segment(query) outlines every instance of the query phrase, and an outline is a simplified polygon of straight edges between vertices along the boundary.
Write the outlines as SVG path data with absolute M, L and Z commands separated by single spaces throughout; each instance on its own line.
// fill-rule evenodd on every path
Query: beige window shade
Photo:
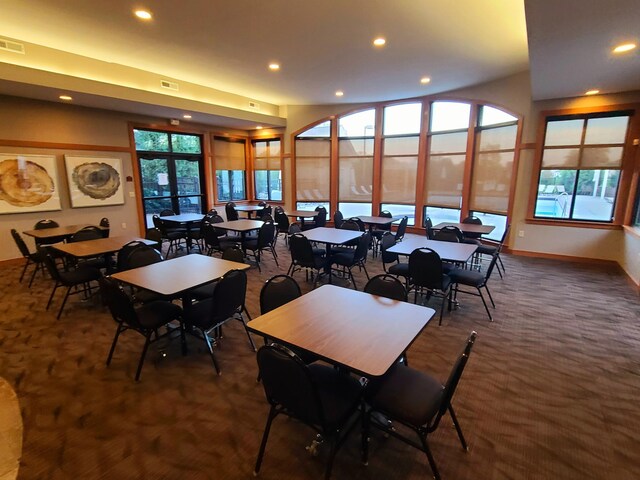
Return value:
M 281 170 L 281 161 L 280 157 L 265 157 L 261 158 L 254 158 L 254 170 Z
M 550 121 L 547 124 L 544 146 L 555 146 L 578 145 L 581 143 L 582 134 L 584 123 L 584 119 L 572 120 Z
M 351 202 L 371 202 L 372 198 L 373 168 L 373 157 L 353 157 L 351 158 L 340 158 L 339 163 L 339 200 Z
M 329 158 L 325 157 L 296 157 L 296 177 L 297 201 L 328 201 L 330 197 L 330 165 Z
M 374 143 L 374 139 L 371 138 L 367 139 L 344 139 L 339 141 L 339 157 L 352 156 L 362 156 L 373 155 Z
M 304 140 L 296 139 L 296 157 L 305 156 L 312 156 L 317 157 L 324 156 L 329 157 L 330 153 L 331 141 L 327 139 L 315 140 Z
M 465 160 L 466 155 L 464 153 L 456 155 L 432 155 L 427 159 L 426 178 L 424 196 L 424 202 L 426 205 L 442 207 L 460 208 L 462 196 Z
M 579 153 L 581 151 L 577 148 L 563 148 L 559 149 L 545 149 L 543 153 L 542 166 L 543 169 L 554 169 L 563 168 L 567 169 L 570 168 L 574 169 L 578 167 Z
M 254 170 L 281 170 L 280 145 L 280 140 L 269 140 L 267 141 L 256 141 L 253 143 L 254 149 Z
M 593 169 L 598 168 L 612 168 L 616 169 L 621 168 L 622 163 L 623 147 L 595 147 L 593 148 L 585 147 L 582 152 L 582 156 L 580 164 L 581 168 Z
M 584 144 L 586 145 L 609 144 L 623 144 L 626 136 L 629 120 L 629 116 L 621 116 L 617 117 L 595 118 L 588 119 Z
M 505 127 L 492 128 L 479 131 L 477 135 L 477 141 L 478 149 L 482 152 L 492 150 L 507 150 L 515 148 L 517 131 L 517 125 L 503 126 Z
M 241 143 L 215 139 L 214 142 L 214 147 L 213 151 L 216 170 L 245 170 L 246 161 L 245 156 L 245 149 L 244 142 Z
M 417 170 L 418 159 L 417 155 L 404 157 L 384 156 L 382 162 L 382 203 L 402 203 L 415 204 L 415 194 Z
M 419 148 L 419 136 L 412 136 L 410 137 L 393 137 L 384 139 L 384 146 L 383 151 L 385 156 L 406 155 L 417 155 Z
M 459 132 L 443 134 L 432 134 L 430 142 L 430 154 L 445 153 L 462 153 L 466 152 L 467 146 L 467 138 L 468 134 L 465 130 L 464 132 Z
M 500 152 L 478 153 L 475 158 L 471 191 L 470 205 L 472 210 L 483 211 L 494 213 L 507 213 L 508 207 L 513 164 L 514 160 L 514 151 L 508 152 Z

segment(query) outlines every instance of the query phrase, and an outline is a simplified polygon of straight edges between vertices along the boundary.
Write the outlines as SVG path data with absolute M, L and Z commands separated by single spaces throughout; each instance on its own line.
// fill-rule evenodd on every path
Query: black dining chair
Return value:
M 493 319 L 482 291 L 486 292 L 493 307 L 495 310 L 495 304 L 487 284 L 494 268 L 496 267 L 499 253 L 495 252 L 490 262 L 488 267 L 484 273 L 479 271 L 470 269 L 454 268 L 447 272 L 453 285 L 453 301 L 457 300 L 457 293 L 464 293 L 480 297 L 490 320 L 493 321 Z M 475 288 L 478 293 L 460 289 L 461 285 Z
M 359 423 L 358 410 L 362 402 L 362 386 L 356 378 L 332 367 L 315 363 L 308 365 L 288 348 L 276 344 L 262 346 L 257 353 L 259 373 L 270 408 L 253 475 L 258 475 L 261 467 L 272 423 L 277 416 L 282 414 L 294 419 L 316 431 L 325 440 L 331 445 L 324 478 L 330 479 L 335 455 L 350 433 Z M 310 450 L 314 451 L 318 443 L 314 443 Z
M 380 242 L 383 235 L 391 230 L 391 224 L 384 225 L 379 225 L 372 229 L 372 240 L 374 241 L 373 248 L 373 253 L 376 257 L 378 252 Z M 384 210 L 379 213 L 379 217 L 389 218 L 393 218 L 393 215 L 388 210 Z
M 344 217 L 341 211 L 337 209 L 334 213 L 333 218 L 334 226 L 337 230 L 341 228 L 344 221 Z
M 288 234 L 290 223 L 287 215 L 282 207 L 278 206 L 274 211 L 274 217 L 276 225 L 277 232 L 276 233 L 276 241 L 278 236 L 282 234 L 284 236 L 285 242 L 288 246 Z
M 110 223 L 108 218 L 107 217 L 103 217 L 99 222 L 99 226 L 103 228 L 101 230 L 104 238 L 108 238 L 110 234 Z
M 270 221 L 265 221 L 260 228 L 256 240 L 250 239 L 242 242 L 242 248 L 246 251 L 250 251 L 254 257 L 259 271 L 261 271 L 260 262 L 261 264 L 261 251 L 270 251 L 278 268 L 279 266 L 277 256 L 274 246 L 276 232 L 276 228 L 274 223 Z
M 29 281 L 29 288 L 31 288 L 35 276 L 38 271 L 43 270 L 42 265 L 42 260 L 38 252 L 30 252 L 26 244 L 16 229 L 11 229 L 11 234 L 21 254 L 25 260 L 25 264 L 20 277 L 19 282 L 21 283 L 29 266 L 34 264 L 34 268 Z
M 289 237 L 289 245 L 291 257 L 291 263 L 286 275 L 292 276 L 297 271 L 305 269 L 307 281 L 309 278 L 309 271 L 314 275 L 315 272 L 314 289 L 316 285 L 321 272 L 327 265 L 327 259 L 319 253 L 315 253 L 310 241 L 302 233 L 295 233 Z
M 477 253 L 482 259 L 484 254 L 491 257 L 495 254 L 497 254 L 497 261 L 496 268 L 501 278 L 503 278 L 503 273 L 506 273 L 505 268 L 500 255 L 505 242 L 508 237 L 510 230 L 510 226 L 511 225 L 507 224 L 500 241 L 497 245 L 493 245 L 485 244 L 480 245 L 476 251 L 476 255 Z
M 142 369 L 149 345 L 169 334 L 174 330 L 168 329 L 164 334 L 159 334 L 160 329 L 170 323 L 176 321 L 180 322 L 180 327 L 183 343 L 184 341 L 184 327 L 182 323 L 182 307 L 167 301 L 155 301 L 136 307 L 117 281 L 109 277 L 102 277 L 100 281 L 101 292 L 113 318 L 117 325 L 116 332 L 105 365 L 110 366 L 120 334 L 130 329 L 145 337 L 145 341 L 135 374 L 135 380 L 139 381 Z
M 441 478 L 434 458 L 428 443 L 428 436 L 437 430 L 444 415 L 448 412 L 455 428 L 464 451 L 468 451 L 468 447 L 452 405 L 452 400 L 467 363 L 477 336 L 475 330 L 469 336 L 461 352 L 458 356 L 444 385 L 437 378 L 407 366 L 396 364 L 381 378 L 369 383 L 365 393 L 366 402 L 368 406 L 364 415 L 363 452 L 363 461 L 367 465 L 371 425 L 380 429 L 387 435 L 392 436 L 425 453 L 434 476 L 437 480 Z M 393 427 L 393 423 L 400 423 L 414 432 L 418 438 L 419 443 L 404 435 L 397 429 Z
M 414 303 L 417 303 L 419 294 L 427 294 L 428 297 L 432 295 L 442 297 L 439 324 L 441 326 L 445 303 L 448 299 L 448 307 L 450 312 L 452 305 L 452 282 L 450 277 L 443 271 L 443 263 L 438 253 L 431 249 L 427 248 L 420 248 L 415 250 L 410 254 L 408 263 L 409 269 L 408 282 L 409 290 L 414 290 Z
M 247 276 L 245 272 L 240 270 L 230 270 L 217 282 L 211 286 L 212 292 L 210 297 L 195 303 L 185 312 L 185 322 L 199 331 L 206 344 L 216 372 L 220 376 L 221 370 L 213 350 L 212 339 L 215 344 L 220 338 L 210 338 L 211 334 L 215 335 L 224 324 L 233 319 L 240 321 L 245 329 L 251 348 L 255 351 L 255 346 L 246 325 L 244 314 L 251 320 L 245 305 L 247 282 Z
M 353 268 L 357 267 L 364 271 L 368 281 L 370 279 L 366 267 L 367 252 L 371 241 L 371 235 L 367 232 L 361 235 L 357 240 L 356 248 L 351 250 L 333 254 L 330 256 L 327 262 L 330 268 L 330 275 L 332 275 L 333 265 L 340 267 L 339 270 L 344 274 L 347 272 L 355 290 L 357 290 L 357 287 L 355 279 L 353 275 Z
M 395 245 L 395 236 L 390 232 L 386 232 L 382 237 L 380 243 L 381 259 L 384 271 L 392 275 L 404 277 L 406 282 L 409 275 L 409 266 L 407 262 L 400 262 L 399 255 L 388 251 L 389 248 Z M 388 268 L 387 264 L 391 264 Z
M 363 290 L 366 293 L 400 301 L 407 301 L 407 292 L 403 283 L 395 276 L 388 274 L 380 274 L 373 277 L 368 281 Z
M 400 221 L 398 225 L 398 227 L 395 234 L 395 242 L 397 243 L 402 241 L 406 232 L 406 230 L 408 222 L 408 217 L 404 216 Z
M 228 202 L 225 206 L 225 212 L 227 219 L 227 221 L 234 221 L 239 219 L 239 215 L 236 209 L 236 204 L 233 202 Z

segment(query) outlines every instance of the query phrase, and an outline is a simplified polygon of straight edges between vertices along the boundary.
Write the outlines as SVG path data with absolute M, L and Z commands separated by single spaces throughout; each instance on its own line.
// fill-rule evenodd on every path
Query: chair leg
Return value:
M 254 470 L 254 474 L 256 477 L 259 472 L 263 458 L 273 419 L 277 416 L 278 413 L 273 405 L 270 410 L 264 432 Z
M 151 341 L 151 336 L 153 332 L 154 331 L 149 331 L 146 335 L 145 343 L 143 349 L 136 372 L 135 379 L 135 381 L 139 381 L 141 373 L 141 372 L 148 348 Z
M 203 330 L 201 330 L 204 339 L 209 351 L 213 364 L 217 374 L 221 376 L 221 372 L 214 353 L 213 350 L 212 346 L 211 341 L 207 334 L 208 333 Z
M 33 271 L 30 278 L 29 285 L 28 287 L 31 288 L 33 282 L 37 273 L 41 268 L 41 265 L 37 263 L 36 263 Z
M 46 310 L 48 310 L 50 306 L 53 299 L 55 293 L 57 289 L 60 286 L 57 281 L 52 291 L 46 306 Z
M 440 475 L 436 465 L 435 460 L 432 454 L 427 442 L 426 435 L 420 435 L 420 439 L 422 443 L 425 454 L 426 454 L 435 479 L 440 480 Z
M 446 298 L 447 300 L 447 295 L 444 294 L 444 291 L 443 294 L 441 305 L 440 317 L 439 322 L 439 326 L 441 325 L 442 321 L 445 303 Z
M 487 285 L 485 284 L 484 286 L 486 290 L 490 300 L 493 307 L 494 308 L 495 308 L 495 304 L 493 300 L 492 296 L 489 290 Z
M 279 264 L 277 259 L 277 255 L 273 245 L 269 247 L 274 258 L 274 260 L 278 268 L 279 268 Z
M 331 476 L 332 469 L 334 460 L 337 450 L 338 444 L 338 440 L 334 438 L 331 442 L 329 457 L 326 468 L 325 473 L 325 480 L 329 480 Z
M 480 288 L 477 288 L 480 298 L 481 298 L 484 305 L 486 311 L 489 317 L 490 321 L 493 321 L 490 311 L 484 297 Z
M 250 345 L 254 352 L 257 351 L 257 350 L 254 343 L 249 331 L 248 330 L 246 326 L 246 323 L 241 313 L 240 318 L 240 320 L 242 323 L 245 329 L 245 331 L 249 340 Z M 248 311 L 247 314 L 248 316 Z
M 19 281 L 21 283 L 23 279 L 26 272 L 27 268 L 31 262 L 30 261 L 27 257 L 27 260 L 22 271 Z
M 448 409 L 449 412 L 451 416 L 459 438 L 461 442 L 462 446 L 465 451 L 468 451 L 469 449 L 465 439 L 458 421 L 451 404 L 449 404 Z
M 67 289 L 63 300 L 58 313 L 57 316 L 58 321 L 60 318 L 65 305 L 70 294 L 71 288 L 73 287 L 69 286 Z
M 106 362 L 106 365 L 109 366 L 112 360 L 112 359 L 119 336 L 124 330 L 122 323 L 119 323 L 117 329 L 116 333 L 113 340 Z
M 371 412 L 366 412 L 366 405 L 364 401 L 361 407 L 362 423 L 361 441 L 362 455 L 362 462 L 364 465 L 368 465 L 369 442 L 370 428 L 370 416 Z
M 349 275 L 352 282 L 355 290 L 358 290 L 357 287 L 355 280 L 355 279 L 352 272 L 352 268 L 349 268 Z

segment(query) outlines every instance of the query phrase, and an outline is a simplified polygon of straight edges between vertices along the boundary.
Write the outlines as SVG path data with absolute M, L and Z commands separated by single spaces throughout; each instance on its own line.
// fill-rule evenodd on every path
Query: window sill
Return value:
M 528 218 L 524 220 L 526 224 L 530 224 L 552 226 L 556 226 L 578 228 L 590 228 L 594 229 L 617 230 L 622 229 L 622 225 L 616 224 L 584 221 L 557 220 L 534 218 Z
M 640 238 L 640 226 L 629 226 L 625 225 L 623 227 L 626 233 L 628 233 L 638 238 Z

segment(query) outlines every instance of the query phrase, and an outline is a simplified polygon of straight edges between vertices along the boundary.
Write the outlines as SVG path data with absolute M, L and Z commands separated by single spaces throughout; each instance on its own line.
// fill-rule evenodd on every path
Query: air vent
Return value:
M 25 53 L 25 49 L 23 44 L 11 41 L 4 39 L 0 39 L 0 50 L 5 50 L 10 52 L 23 54 Z
M 249 108 L 250 108 L 258 110 L 260 109 L 260 105 L 258 103 L 254 102 L 249 102 Z
M 177 83 L 168 81 L 166 80 L 161 80 L 161 87 L 164 88 L 172 90 L 177 91 L 179 90 L 179 86 Z

